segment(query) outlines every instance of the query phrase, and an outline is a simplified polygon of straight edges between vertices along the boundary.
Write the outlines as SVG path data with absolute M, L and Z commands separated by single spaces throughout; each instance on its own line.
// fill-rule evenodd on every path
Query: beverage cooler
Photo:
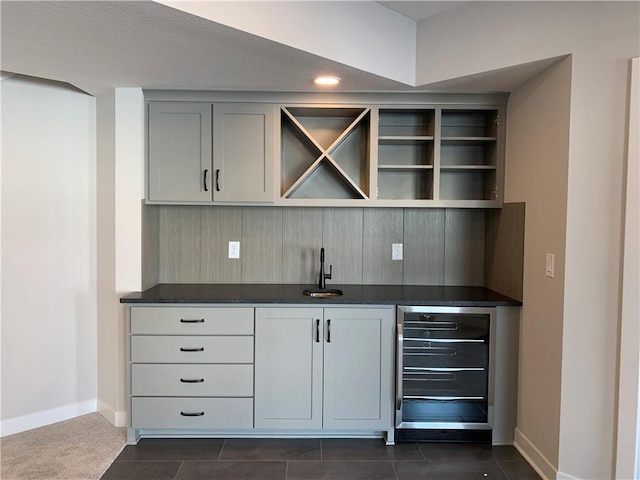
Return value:
M 493 417 L 492 394 L 494 379 L 491 350 L 494 344 L 492 336 L 495 313 L 495 308 L 398 306 L 397 310 L 396 407 L 396 441 L 460 441 L 491 442 Z

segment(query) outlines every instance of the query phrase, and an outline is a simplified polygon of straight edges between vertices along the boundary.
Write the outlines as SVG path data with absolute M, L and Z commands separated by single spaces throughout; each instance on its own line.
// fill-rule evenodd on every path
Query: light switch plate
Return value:
M 554 255 L 549 253 L 547 254 L 546 255 L 546 264 L 545 273 L 546 277 L 553 278 L 554 276 Z
M 233 259 L 239 259 L 240 257 L 240 242 L 238 241 L 229 241 L 228 252 L 228 258 Z

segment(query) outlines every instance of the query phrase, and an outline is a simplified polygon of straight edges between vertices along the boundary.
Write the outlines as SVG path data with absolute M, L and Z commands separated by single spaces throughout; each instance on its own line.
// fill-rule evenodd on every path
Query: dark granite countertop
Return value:
M 363 305 L 367 304 L 384 305 L 479 306 L 519 306 L 523 303 L 483 287 L 447 286 L 381 285 L 341 285 L 329 284 L 327 288 L 343 290 L 344 295 L 330 298 L 315 298 L 303 295 L 304 288 L 314 288 L 314 285 L 285 284 L 159 284 L 142 292 L 134 292 L 120 299 L 120 303 L 135 304 L 170 303 L 199 304 L 306 304 L 315 305 L 322 304 L 333 305 L 340 304 Z

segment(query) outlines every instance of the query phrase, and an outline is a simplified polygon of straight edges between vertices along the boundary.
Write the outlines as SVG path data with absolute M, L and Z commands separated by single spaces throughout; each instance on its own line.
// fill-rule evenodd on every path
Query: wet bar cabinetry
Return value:
M 261 307 L 256 309 L 256 367 L 255 424 L 256 430 L 265 429 L 340 431 L 384 431 L 388 441 L 393 441 L 393 369 L 394 309 L 389 307 L 364 308 L 358 307 L 337 308 L 308 307 L 304 308 Z
M 273 200 L 273 188 L 274 124 L 273 106 L 265 104 L 218 103 L 194 102 L 151 102 L 147 108 L 147 198 L 149 202 L 169 203 L 269 202 Z
M 323 96 L 299 94 L 252 94 L 245 103 L 239 91 L 234 102 L 218 101 L 208 103 L 200 101 L 148 102 L 148 180 L 147 199 L 148 203 L 269 204 L 283 206 L 329 206 L 494 208 L 502 206 L 503 196 L 505 112 L 506 97 L 501 95 L 420 95 L 384 94 Z
M 496 309 L 491 319 L 488 358 L 491 373 L 488 377 L 487 421 L 492 424 L 494 444 L 514 441 L 519 302 L 482 287 L 465 287 L 337 285 L 344 295 L 323 299 L 303 295 L 304 284 L 160 284 L 142 292 L 133 292 L 120 300 L 128 305 L 127 358 L 128 443 L 135 444 L 142 437 L 257 437 L 274 436 L 342 437 L 359 436 L 384 437 L 391 443 L 396 437 L 394 422 L 396 393 L 395 358 L 396 323 L 396 306 L 411 304 L 438 315 L 446 305 L 465 305 Z M 474 375 L 470 396 L 478 396 L 477 389 L 486 390 L 487 383 L 474 369 L 487 367 L 487 343 L 461 341 L 479 336 L 463 334 L 463 326 L 453 330 L 451 318 L 435 318 L 443 323 L 409 332 L 418 339 L 405 346 L 420 352 L 440 353 L 440 363 L 433 364 L 429 358 L 418 358 L 405 366 L 429 370 L 464 368 Z M 447 382 L 440 381 L 437 396 L 449 396 Z M 486 337 L 486 321 L 480 337 Z M 432 415 L 428 409 L 417 413 Z
M 253 425 L 254 327 L 254 309 L 247 307 L 216 308 L 173 306 L 135 306 L 130 309 L 128 345 L 129 405 L 128 442 L 133 443 L 146 432 L 168 431 L 175 433 L 183 431 L 198 432 L 215 429 L 230 431 L 251 429 Z

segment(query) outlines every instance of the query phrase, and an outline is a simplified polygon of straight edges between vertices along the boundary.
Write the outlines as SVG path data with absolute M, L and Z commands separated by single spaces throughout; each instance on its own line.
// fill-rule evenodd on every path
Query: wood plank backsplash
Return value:
M 325 246 L 325 266 L 333 265 L 333 277 L 328 284 L 380 284 L 483 285 L 485 262 L 485 211 L 480 209 L 340 208 L 195 206 L 163 206 L 144 206 L 150 210 L 143 218 L 158 218 L 145 223 L 143 258 L 152 265 L 157 257 L 157 266 L 151 265 L 143 271 L 145 285 L 160 283 L 279 283 L 312 284 L 318 280 L 320 246 Z M 404 243 L 404 261 L 391 261 L 391 243 Z M 227 259 L 229 241 L 240 241 L 240 260 Z

